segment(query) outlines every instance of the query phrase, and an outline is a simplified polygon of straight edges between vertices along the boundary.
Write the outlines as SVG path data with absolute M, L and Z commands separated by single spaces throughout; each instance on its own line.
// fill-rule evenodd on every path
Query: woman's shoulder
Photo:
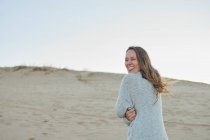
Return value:
M 124 74 L 123 81 L 126 82 L 131 82 L 134 81 L 132 82 L 138 81 L 142 79 L 142 74 L 139 72 L 135 73 L 129 73 L 125 75 Z

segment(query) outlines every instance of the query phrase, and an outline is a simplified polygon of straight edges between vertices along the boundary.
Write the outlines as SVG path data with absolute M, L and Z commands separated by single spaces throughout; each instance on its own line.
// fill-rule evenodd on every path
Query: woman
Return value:
M 152 67 L 149 57 L 147 53 L 143 48 L 139 47 L 132 46 L 127 49 L 126 54 L 125 60 L 125 64 L 128 74 L 123 77 L 121 84 L 119 94 L 115 107 L 116 113 L 118 117 L 123 118 L 126 124 L 129 125 L 128 134 L 128 140 L 168 140 L 166 132 L 163 121 L 162 110 L 162 102 L 160 93 L 165 92 L 166 90 L 166 85 L 162 81 L 160 75 L 158 71 Z

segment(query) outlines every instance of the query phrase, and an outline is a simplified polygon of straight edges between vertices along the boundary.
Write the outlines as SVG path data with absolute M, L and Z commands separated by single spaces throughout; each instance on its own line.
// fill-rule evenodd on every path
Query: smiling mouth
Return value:
M 130 71 L 134 69 L 134 67 L 128 67 L 129 72 Z

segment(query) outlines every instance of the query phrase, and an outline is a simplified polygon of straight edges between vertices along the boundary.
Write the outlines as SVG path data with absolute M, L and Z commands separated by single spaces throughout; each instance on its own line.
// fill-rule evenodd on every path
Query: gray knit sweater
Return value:
M 161 97 L 159 94 L 158 101 L 155 93 L 156 91 L 151 83 L 147 80 L 143 78 L 141 72 L 136 72 L 138 73 L 130 73 L 124 76 L 121 83 L 119 94 L 115 107 L 115 110 L 118 117 L 123 118 L 124 118 L 124 122 L 127 122 L 128 126 L 129 126 L 128 131 L 128 140 L 168 140 L 168 139 L 164 125 L 163 121 L 162 110 L 162 102 Z M 128 107 L 134 107 L 136 110 L 136 114 L 137 112 L 136 118 L 132 122 L 128 122 L 124 117 L 126 111 Z

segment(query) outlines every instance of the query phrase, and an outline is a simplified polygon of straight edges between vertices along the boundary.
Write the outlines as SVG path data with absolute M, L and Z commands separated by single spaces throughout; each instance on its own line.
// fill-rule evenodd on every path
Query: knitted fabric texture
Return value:
M 147 80 L 143 78 L 141 72 L 136 72 L 138 73 L 130 73 L 124 76 L 122 80 L 118 97 L 116 103 L 115 107 L 115 111 L 118 117 L 123 118 L 124 122 L 128 125 L 128 140 L 168 140 L 167 134 L 165 128 L 163 120 L 162 109 L 162 100 L 160 94 L 157 98 L 156 93 L 156 91 L 151 83 Z M 128 107 L 130 107 L 135 108 L 136 112 L 136 116 L 134 121 L 130 122 L 125 118 L 125 113 Z

